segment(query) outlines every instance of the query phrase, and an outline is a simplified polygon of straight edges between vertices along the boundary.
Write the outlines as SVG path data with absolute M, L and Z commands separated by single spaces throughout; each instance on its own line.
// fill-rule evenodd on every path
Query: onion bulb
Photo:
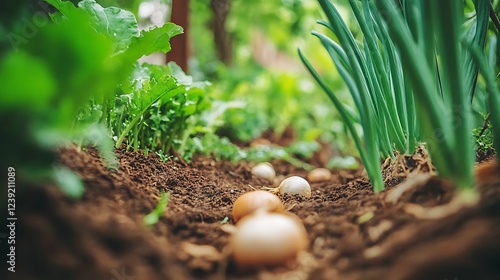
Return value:
M 237 198 L 233 205 L 232 215 L 233 215 L 234 222 L 238 222 L 241 218 L 256 211 L 260 209 L 271 212 L 278 212 L 283 211 L 283 207 L 282 202 L 280 198 L 274 194 L 265 191 L 259 190 L 246 193 Z
M 245 268 L 263 266 L 271 266 L 283 264 L 289 260 L 293 260 L 299 252 L 307 247 L 308 240 L 305 228 L 299 219 L 291 215 L 280 213 L 271 213 L 259 211 L 254 214 L 247 216 L 238 223 L 236 231 L 231 237 L 230 242 L 230 246 L 233 258 L 238 267 Z
M 308 173 L 307 178 L 309 181 L 310 182 L 315 182 L 328 181 L 330 180 L 332 176 L 330 170 L 329 170 L 325 168 L 315 168 Z
M 309 197 L 311 196 L 311 188 L 308 182 L 304 178 L 297 176 L 292 176 L 283 180 L 278 187 L 274 188 L 263 188 L 268 190 L 272 193 L 286 194 L 298 194 L 302 196 Z
M 276 174 L 274 167 L 268 162 L 264 162 L 256 165 L 251 169 L 251 173 L 255 176 L 266 179 L 270 181 L 271 181 L 275 178 Z

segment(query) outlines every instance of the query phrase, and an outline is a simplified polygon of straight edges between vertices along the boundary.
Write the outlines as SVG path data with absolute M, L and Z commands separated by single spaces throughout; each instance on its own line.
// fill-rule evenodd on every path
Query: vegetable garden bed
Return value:
M 175 62 L 159 65 L 140 62 L 144 56 L 171 51 L 170 38 L 183 34 L 183 28 L 169 21 L 143 29 L 142 23 L 157 9 L 149 4 L 149 16 L 116 7 L 105 7 L 93 0 L 74 1 L 44 0 L 37 4 L 20 1 L 0 19 L 0 65 L 0 122 L 4 125 L 0 148 L 2 170 L 7 170 L 6 191 L 0 195 L 9 234 L 0 233 L 0 249 L 9 260 L 3 262 L 8 279 L 146 279 L 500 279 L 500 101 L 499 74 L 500 2 L 487 0 L 412 0 L 344 1 L 345 7 L 328 0 L 317 0 L 324 19 L 312 34 L 320 40 L 315 48 L 294 43 L 299 23 L 316 13 L 302 1 L 278 1 L 270 15 L 276 22 L 270 32 L 283 31 L 284 10 L 299 17 L 289 16 L 290 34 L 281 37 L 282 47 L 293 45 L 295 62 L 304 64 L 303 72 L 277 73 L 256 57 L 268 44 L 249 42 L 233 52 L 245 58 L 233 66 L 197 61 L 199 69 L 186 73 Z M 210 1 L 217 22 L 213 36 L 225 21 L 234 26 L 239 13 L 228 16 L 230 1 Z M 194 37 L 202 54 L 211 39 L 199 29 Z M 322 181 L 313 181 L 308 175 L 314 167 L 328 167 Z M 259 7 L 257 19 L 265 7 L 255 2 L 234 8 L 245 15 L 253 4 Z M 327 97 L 335 106 L 333 113 L 324 103 Z M 214 22 L 207 14 L 201 22 Z M 327 95 L 315 99 L 321 89 Z M 195 9 L 204 9 L 200 0 Z M 320 45 L 326 52 L 318 56 Z
M 480 188 L 481 202 L 471 208 L 466 207 L 441 219 L 419 219 L 405 212 L 409 205 L 436 206 L 449 203 L 454 189 L 435 179 L 401 197 L 397 203 L 388 203 L 387 198 L 394 186 L 380 193 L 373 193 L 370 184 L 360 171 L 335 170 L 330 181 L 311 184 L 312 194 L 310 199 L 285 195 L 283 204 L 303 221 L 308 233 L 309 243 L 307 251 L 299 255 L 297 262 L 279 267 L 247 271 L 237 268 L 228 257 L 227 243 L 230 235 L 224 231 L 225 224 L 233 224 L 231 216 L 232 204 L 240 194 L 271 184 L 264 179 L 254 177 L 250 172 L 251 165 L 244 162 L 237 164 L 197 156 L 190 165 L 172 161 L 163 162 L 155 155 L 117 150 L 121 168 L 117 171 L 109 171 L 95 150 L 80 151 L 72 147 L 60 151 L 59 160 L 82 176 L 87 189 L 81 201 L 72 200 L 61 194 L 57 188 L 41 188 L 18 195 L 20 223 L 17 235 L 19 261 L 15 279 L 301 279 L 499 279 L 500 239 L 500 183 L 488 184 Z M 150 228 L 143 226 L 143 218 L 155 208 L 161 191 L 170 191 L 170 200 L 158 223 Z M 306 176 L 306 171 L 296 168 L 285 162 L 273 161 L 277 174 Z M 268 234 L 274 235 L 271 227 Z

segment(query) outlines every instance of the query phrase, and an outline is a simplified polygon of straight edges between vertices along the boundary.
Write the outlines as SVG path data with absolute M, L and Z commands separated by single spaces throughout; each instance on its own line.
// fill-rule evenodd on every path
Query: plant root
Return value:
M 419 146 L 413 155 L 403 154 L 396 152 L 394 159 L 395 160 L 391 160 L 391 157 L 387 158 L 382 165 L 383 174 L 384 178 L 384 183 L 386 184 L 390 181 L 395 179 L 406 178 L 412 176 L 412 174 L 425 173 L 429 173 L 433 174 L 435 169 L 432 163 L 428 153 L 424 146 Z
M 261 189 L 269 191 L 271 193 L 276 194 L 274 195 L 279 195 L 280 191 L 280 187 L 273 188 L 267 187 L 262 187 Z

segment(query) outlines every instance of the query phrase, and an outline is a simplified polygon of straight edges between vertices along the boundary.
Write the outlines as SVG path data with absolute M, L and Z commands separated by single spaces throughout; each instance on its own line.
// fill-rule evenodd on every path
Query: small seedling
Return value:
M 167 206 L 170 196 L 170 192 L 166 192 L 166 193 L 162 192 L 160 195 L 157 207 L 150 213 L 144 217 L 144 218 L 143 222 L 145 226 L 152 226 L 158 223 L 159 219 L 164 212 Z
M 165 162 L 171 158 L 173 157 L 171 156 L 165 155 L 163 151 L 163 150 L 160 149 L 160 150 L 156 152 L 156 153 L 162 162 Z

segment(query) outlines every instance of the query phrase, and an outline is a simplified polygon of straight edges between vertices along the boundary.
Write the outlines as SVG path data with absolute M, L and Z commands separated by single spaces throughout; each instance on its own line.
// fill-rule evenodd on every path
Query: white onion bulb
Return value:
M 305 228 L 300 220 L 292 215 L 259 211 L 252 215 L 247 216 L 240 220 L 237 226 L 236 232 L 231 236 L 230 242 L 230 246 L 233 258 L 236 264 L 240 267 L 250 267 L 279 265 L 295 258 L 298 252 L 305 249 L 308 243 L 307 234 Z
M 255 176 L 266 179 L 270 181 L 271 181 L 275 178 L 276 174 L 275 170 L 272 165 L 268 162 L 264 162 L 256 165 L 251 169 L 251 173 Z
M 283 180 L 278 187 L 274 188 L 263 188 L 273 193 L 285 194 L 296 194 L 307 197 L 311 197 L 311 188 L 308 182 L 304 178 L 297 176 L 292 176 Z

